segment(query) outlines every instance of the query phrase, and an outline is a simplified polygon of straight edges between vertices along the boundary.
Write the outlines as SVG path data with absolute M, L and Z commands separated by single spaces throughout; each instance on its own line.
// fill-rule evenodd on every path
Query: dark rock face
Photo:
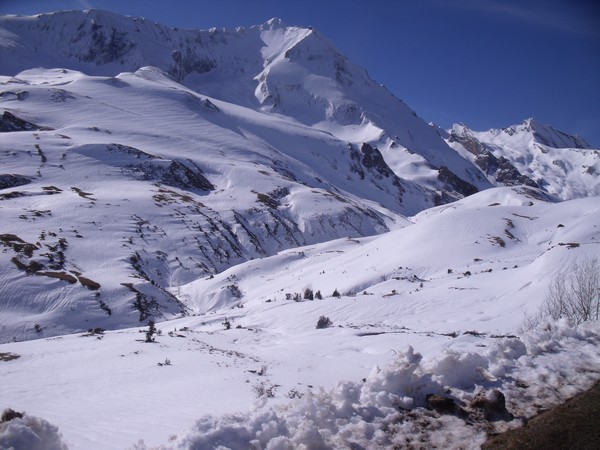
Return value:
M 214 186 L 202 173 L 200 169 L 192 170 L 185 165 L 177 161 L 171 161 L 167 167 L 148 161 L 134 167 L 138 171 L 142 173 L 142 178 L 148 180 L 155 180 L 170 186 L 186 189 L 196 189 L 204 191 L 214 190 Z
M 90 62 L 94 62 L 98 65 L 117 61 L 125 56 L 136 44 L 126 39 L 127 34 L 112 27 L 109 29 L 96 22 L 91 25 L 92 29 L 91 39 L 92 41 L 86 54 L 82 57 L 83 61 Z
M 453 130 L 450 134 L 448 140 L 450 142 L 459 142 L 468 151 L 474 155 L 478 155 L 482 154 L 486 150 L 482 143 L 469 133 L 463 132 L 463 134 L 459 135 Z
M 389 179 L 394 187 L 397 191 L 397 197 L 400 202 L 402 200 L 402 196 L 405 191 L 400 178 L 393 172 L 384 159 L 381 153 L 377 148 L 373 147 L 367 143 L 363 143 L 358 150 L 352 144 L 348 144 L 351 159 L 350 170 L 354 173 L 358 174 L 362 180 L 369 176 L 374 184 L 381 189 L 388 190 L 379 184 L 378 180 Z
M 5 110 L 3 114 L 0 118 L 0 132 L 28 131 L 49 130 L 49 128 L 39 126 L 27 121 L 20 118 Z
M 464 130 L 460 135 L 454 131 L 451 132 L 448 141 L 460 143 L 467 151 L 476 156 L 474 162 L 486 175 L 491 176 L 498 182 L 506 186 L 523 185 L 534 187 L 539 187 L 535 181 L 519 172 L 508 159 L 502 156 L 497 157 L 483 144 L 468 131 Z
M 188 75 L 192 73 L 197 73 L 201 74 L 209 72 L 217 67 L 217 63 L 212 59 L 197 55 L 191 48 L 187 48 L 185 51 L 179 50 L 172 51 L 173 65 L 169 68 L 168 73 L 177 81 L 181 81 Z
M 509 160 L 502 156 L 499 158 L 495 157 L 492 153 L 487 150 L 485 150 L 475 158 L 475 164 L 479 167 L 488 175 L 493 176 L 495 180 L 507 186 L 521 185 L 525 185 L 533 187 L 539 187 L 535 181 L 528 177 L 522 174 L 511 164 Z
M 477 193 L 478 189 L 473 185 L 465 181 L 460 178 L 446 167 L 443 166 L 438 169 L 438 180 L 444 183 L 444 190 L 436 196 L 434 200 L 436 205 L 448 203 L 473 194 Z
M 15 174 L 0 174 L 0 189 L 5 189 L 25 185 L 31 182 L 30 178 L 21 175 Z
M 385 161 L 379 150 L 366 143 L 363 143 L 360 150 L 361 150 L 362 157 L 361 161 L 363 166 L 368 169 L 376 172 L 385 177 L 396 176 L 393 172 L 389 167 Z
M 204 175 L 201 169 L 192 160 L 187 160 L 187 165 L 177 160 L 163 160 L 159 157 L 136 148 L 130 146 L 119 144 L 109 144 L 106 149 L 109 153 L 120 153 L 142 162 L 132 161 L 122 168 L 123 171 L 143 180 L 152 180 L 170 186 L 185 189 L 194 189 L 204 191 L 209 191 L 214 190 L 214 186 Z

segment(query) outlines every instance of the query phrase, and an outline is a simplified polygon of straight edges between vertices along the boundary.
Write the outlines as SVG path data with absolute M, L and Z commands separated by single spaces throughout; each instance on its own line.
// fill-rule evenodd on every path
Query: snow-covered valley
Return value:
M 142 19 L 89 11 L 0 19 L 0 409 L 11 407 L 56 424 L 70 448 L 302 448 L 478 448 L 488 434 L 523 424 L 523 419 L 566 399 L 600 378 L 600 328 L 597 322 L 576 325 L 565 320 L 528 328 L 525 319 L 536 315 L 553 281 L 581 261 L 592 261 L 600 255 L 600 155 L 582 140 L 530 120 L 508 129 L 477 133 L 460 124 L 446 131 L 429 124 L 337 51 L 330 41 L 313 29 L 287 26 L 276 19 L 249 29 L 196 31 L 171 29 Z M 0 449 L 9 444 L 25 437 L 9 424 L 0 424 Z M 453 402 L 438 408 L 426 397 L 432 393 Z M 506 396 L 505 410 L 492 401 L 497 390 Z M 149 320 L 156 320 L 157 333 L 149 333 Z

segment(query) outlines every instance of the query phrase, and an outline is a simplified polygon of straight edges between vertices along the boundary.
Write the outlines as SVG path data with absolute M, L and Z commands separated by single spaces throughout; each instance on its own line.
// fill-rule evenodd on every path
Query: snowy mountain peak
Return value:
M 473 161 L 488 177 L 495 184 L 506 185 L 523 184 L 540 187 L 552 194 L 564 199 L 600 194 L 600 183 L 596 175 L 600 170 L 600 156 L 597 150 L 591 148 L 587 142 L 578 136 L 572 136 L 540 122 L 532 118 L 528 118 L 520 124 L 500 129 L 493 129 L 482 132 L 473 131 L 463 124 L 455 124 L 448 132 L 446 139 L 451 146 L 465 157 Z
M 32 67 L 62 67 L 97 76 L 115 76 L 123 72 L 134 72 L 142 67 L 156 66 L 174 80 L 203 95 L 266 113 L 274 113 L 319 130 L 340 140 L 360 147 L 364 142 L 376 147 L 393 172 L 401 178 L 420 185 L 408 190 L 414 193 L 413 205 L 422 205 L 423 194 L 431 202 L 459 198 L 474 190 L 491 187 L 479 170 L 452 150 L 435 131 L 412 110 L 383 87 L 371 79 L 365 69 L 355 65 L 325 36 L 310 28 L 288 26 L 278 19 L 272 19 L 263 24 L 244 29 L 179 30 L 133 17 L 126 17 L 98 10 L 86 10 L 23 18 L 0 17 L 0 29 L 13 41 L 0 43 L 0 73 L 13 76 Z M 409 209 L 415 213 L 421 206 Z
M 288 26 L 283 23 L 282 19 L 275 17 L 274 17 L 265 22 L 264 26 L 262 27 L 267 26 L 272 28 L 279 27 L 286 27 Z
M 524 134 L 531 137 L 535 142 L 554 148 L 573 148 L 588 149 L 592 148 L 584 139 L 579 136 L 573 136 L 556 129 L 549 125 L 544 124 L 533 118 L 528 118 L 523 123 L 505 128 L 502 131 L 510 136 Z

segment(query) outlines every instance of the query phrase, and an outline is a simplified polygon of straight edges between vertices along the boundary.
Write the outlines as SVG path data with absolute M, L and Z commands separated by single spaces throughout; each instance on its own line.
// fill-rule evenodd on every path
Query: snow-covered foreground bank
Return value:
M 20 356 L 16 359 L 0 362 L 2 374 L 2 406 L 39 416 L 58 426 L 64 441 L 72 449 L 164 448 L 303 448 L 425 448 L 478 448 L 489 432 L 522 425 L 522 419 L 558 403 L 591 386 L 600 376 L 600 324 L 589 323 L 576 327 L 564 320 L 516 337 L 464 334 L 455 337 L 406 331 L 392 334 L 378 334 L 348 327 L 335 327 L 288 335 L 261 330 L 237 329 L 224 330 L 189 319 L 165 324 L 155 343 L 144 343 L 144 334 L 135 329 L 87 336 L 76 335 L 3 345 L 0 352 Z M 22 442 L 16 426 L 18 421 L 0 426 L 0 446 Z M 442 401 L 428 403 L 438 410 L 427 409 L 427 394 L 437 394 L 454 400 L 453 404 Z M 494 401 L 496 390 L 505 394 L 506 409 Z

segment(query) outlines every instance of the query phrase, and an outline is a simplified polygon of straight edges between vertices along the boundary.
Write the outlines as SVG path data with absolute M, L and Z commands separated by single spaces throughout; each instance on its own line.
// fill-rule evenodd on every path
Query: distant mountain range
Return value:
M 0 321 L 0 341 L 37 337 L 36 323 L 50 335 L 84 328 L 91 323 L 117 329 L 156 317 L 167 317 L 194 312 L 193 304 L 178 295 L 179 286 L 204 277 L 209 277 L 250 259 L 271 257 L 282 250 L 344 238 L 378 235 L 409 224 L 408 216 L 495 187 L 527 185 L 546 200 L 558 201 L 600 195 L 600 155 L 581 138 L 570 136 L 531 119 L 506 129 L 476 132 L 460 124 L 446 131 L 429 124 L 341 53 L 318 30 L 284 25 L 278 18 L 250 28 L 198 30 L 171 29 L 145 19 L 92 10 L 61 12 L 30 17 L 8 16 L 0 17 L 0 186 L 2 267 L 0 298 L 5 306 Z M 239 294 L 233 279 L 224 289 L 228 308 Z

